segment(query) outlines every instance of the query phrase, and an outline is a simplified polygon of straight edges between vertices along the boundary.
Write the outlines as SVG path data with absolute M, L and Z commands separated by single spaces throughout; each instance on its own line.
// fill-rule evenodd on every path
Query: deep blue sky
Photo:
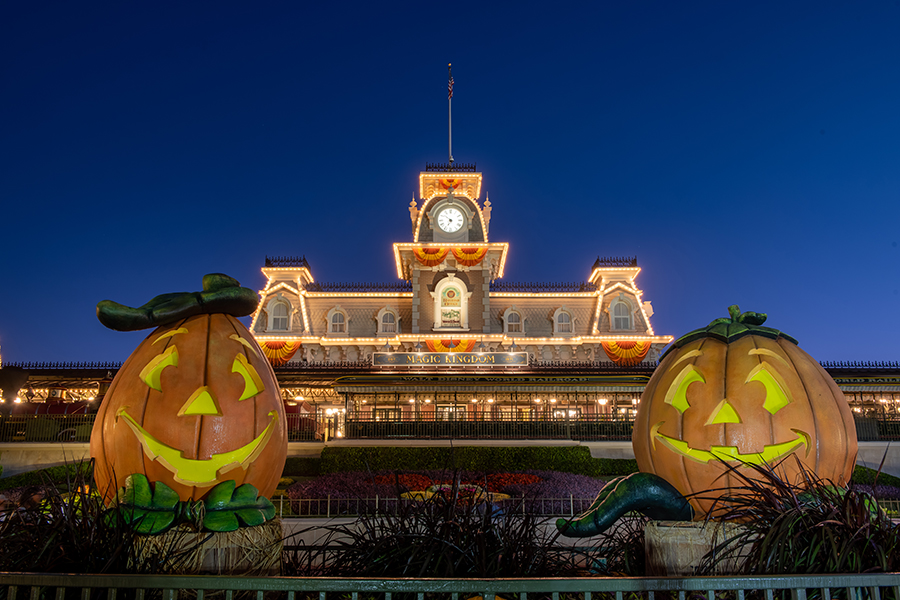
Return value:
M 655 332 L 677 336 L 726 314 L 729 303 L 771 315 L 767 324 L 788 332 L 819 360 L 897 360 L 900 257 L 900 1 L 700 2 L 469 3 L 386 2 L 16 2 L 0 6 L 0 286 L 0 341 L 4 361 L 124 360 L 145 334 L 107 331 L 95 318 L 95 302 L 107 298 L 136 306 L 163 292 L 198 289 L 203 273 L 224 271 L 256 290 L 265 284 L 260 270 L 266 255 L 305 255 L 320 281 L 394 281 L 391 242 L 411 240 L 407 206 L 425 162 L 447 160 L 446 64 L 454 64 L 454 155 L 458 162 L 476 161 L 494 206 L 490 238 L 511 243 L 506 281 L 584 281 L 596 256 L 638 255 L 644 298 L 653 302 Z

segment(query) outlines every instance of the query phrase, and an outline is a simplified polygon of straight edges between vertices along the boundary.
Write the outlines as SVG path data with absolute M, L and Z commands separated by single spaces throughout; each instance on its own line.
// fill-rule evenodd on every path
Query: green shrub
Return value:
M 625 475 L 638 471 L 635 459 L 592 458 L 589 449 L 583 446 L 499 447 L 467 447 L 326 447 L 321 454 L 320 473 L 329 473 L 370 470 L 374 471 L 403 469 L 417 470 L 461 469 L 479 471 L 494 471 L 506 469 L 525 469 L 548 470 L 599 477 Z
M 857 465 L 854 469 L 850 482 L 861 484 L 874 485 L 877 474 L 877 480 L 879 485 L 886 485 L 900 487 L 900 478 L 883 472 L 879 473 L 877 470 Z
M 283 476 L 317 476 L 321 474 L 321 459 L 308 457 L 287 457 L 283 471 Z
M 76 463 L 71 463 L 22 473 L 0 480 L 0 490 L 29 486 L 41 485 L 50 482 L 60 487 L 72 480 L 82 478 L 91 471 L 90 461 Z

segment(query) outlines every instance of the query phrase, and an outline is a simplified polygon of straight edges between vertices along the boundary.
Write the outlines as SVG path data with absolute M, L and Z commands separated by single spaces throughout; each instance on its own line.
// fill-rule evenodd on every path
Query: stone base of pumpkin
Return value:
M 645 528 L 645 559 L 647 576 L 693 576 L 712 548 L 719 545 L 739 532 L 741 525 L 731 523 L 664 521 L 649 521 Z M 739 571 L 742 553 L 738 550 L 727 560 L 717 561 L 713 573 L 719 575 L 732 574 Z M 729 547 L 728 552 L 733 552 Z
M 276 518 L 258 526 L 252 527 L 242 527 L 232 532 L 210 532 L 200 531 L 188 524 L 182 524 L 158 535 L 137 535 L 135 539 L 134 564 L 130 565 L 134 571 L 186 575 L 226 575 L 277 576 L 281 574 L 283 533 L 281 520 Z M 204 597 L 211 597 L 207 592 Z

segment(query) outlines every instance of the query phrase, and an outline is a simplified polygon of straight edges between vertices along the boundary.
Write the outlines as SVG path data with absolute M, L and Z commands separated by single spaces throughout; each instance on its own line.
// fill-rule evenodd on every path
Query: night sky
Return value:
M 408 206 L 424 163 L 447 161 L 447 63 L 454 63 L 453 152 L 456 162 L 476 162 L 493 206 L 491 240 L 511 243 L 505 281 L 584 282 L 597 256 L 637 256 L 642 271 L 637 282 L 653 305 L 655 333 L 678 336 L 727 314 L 727 305 L 770 314 L 767 324 L 791 334 L 818 360 L 898 361 L 900 291 L 900 2 L 891 1 L 486 3 L 370 2 L 18 2 L 0 7 L 0 223 L 0 344 L 4 361 L 122 361 L 146 334 L 107 331 L 95 318 L 95 304 L 104 298 L 136 306 L 163 292 L 198 290 L 204 273 L 224 271 L 257 291 L 266 283 L 260 271 L 266 256 L 305 255 L 319 282 L 395 282 L 391 242 L 412 241 Z

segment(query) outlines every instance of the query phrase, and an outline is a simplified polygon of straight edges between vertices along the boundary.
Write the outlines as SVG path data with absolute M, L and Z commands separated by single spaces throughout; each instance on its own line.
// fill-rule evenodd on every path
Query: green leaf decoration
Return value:
M 252 484 L 244 484 L 235 489 L 236 482 L 231 480 L 220 483 L 211 490 L 204 499 L 205 509 L 205 514 L 203 518 L 203 527 L 211 531 L 224 532 L 237 530 L 242 524 L 246 526 L 255 526 L 260 525 L 275 517 L 275 507 L 267 498 L 259 496 L 258 490 Z
M 156 534 L 161 533 L 173 525 L 179 512 L 180 499 L 177 493 L 163 483 L 157 481 L 151 490 L 150 482 L 144 474 L 133 474 L 126 478 L 126 485 L 118 491 L 117 498 L 120 513 L 125 521 L 136 525 L 137 532 L 145 534 Z

